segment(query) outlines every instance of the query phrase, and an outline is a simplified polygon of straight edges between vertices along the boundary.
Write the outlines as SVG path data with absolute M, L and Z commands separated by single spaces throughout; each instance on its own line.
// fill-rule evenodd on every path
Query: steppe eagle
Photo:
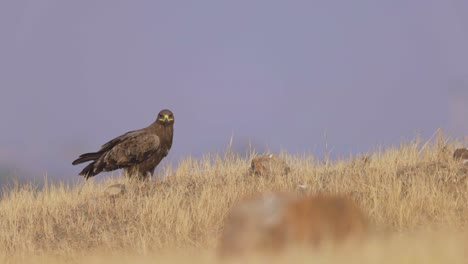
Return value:
M 83 154 L 71 164 L 76 165 L 84 162 L 91 161 L 79 174 L 83 176 L 87 179 L 104 171 L 111 171 L 123 168 L 126 176 L 132 178 L 136 177 L 138 179 L 143 180 L 149 177 L 153 174 L 156 167 L 168 153 L 172 145 L 173 139 L 174 114 L 169 110 L 165 109 L 160 111 L 155 122 L 145 128 L 128 132 L 106 143 L 96 152 Z

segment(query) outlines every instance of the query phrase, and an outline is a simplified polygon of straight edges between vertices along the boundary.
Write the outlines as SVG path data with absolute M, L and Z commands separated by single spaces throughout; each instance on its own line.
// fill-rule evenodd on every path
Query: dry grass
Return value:
M 127 182 L 119 177 L 100 183 L 87 182 L 78 186 L 51 185 L 40 191 L 30 186 L 13 188 L 5 193 L 0 202 L 0 263 L 26 263 L 62 263 L 67 260 L 77 263 L 119 263 L 184 262 L 216 262 L 214 250 L 223 226 L 223 219 L 232 204 L 246 195 L 275 190 L 297 190 L 297 184 L 308 184 L 308 192 L 350 193 L 356 201 L 367 212 L 377 234 L 360 249 L 340 249 L 340 254 L 326 248 L 317 252 L 294 252 L 272 261 L 298 263 L 313 259 L 321 263 L 464 263 L 466 245 L 464 229 L 467 221 L 468 188 L 467 183 L 468 167 L 452 159 L 453 144 L 447 144 L 443 138 L 438 138 L 435 143 L 421 144 L 418 140 L 390 149 L 377 151 L 369 155 L 335 162 L 322 162 L 311 156 L 280 155 L 292 167 L 288 176 L 274 175 L 267 177 L 249 176 L 250 157 L 242 158 L 229 152 L 220 156 L 207 156 L 200 160 L 186 159 L 176 168 L 167 168 L 163 174 L 167 180 L 151 182 L 145 185 Z M 105 194 L 105 187 L 118 183 L 126 184 L 126 192 L 123 196 L 111 197 Z M 427 230 L 438 230 L 434 235 Z M 258 261 L 254 258 L 248 262 Z

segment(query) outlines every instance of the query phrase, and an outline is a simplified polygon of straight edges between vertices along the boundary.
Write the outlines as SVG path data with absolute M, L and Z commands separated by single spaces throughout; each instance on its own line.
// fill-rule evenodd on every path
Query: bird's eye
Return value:
M 170 114 L 170 117 L 173 118 L 173 114 Z

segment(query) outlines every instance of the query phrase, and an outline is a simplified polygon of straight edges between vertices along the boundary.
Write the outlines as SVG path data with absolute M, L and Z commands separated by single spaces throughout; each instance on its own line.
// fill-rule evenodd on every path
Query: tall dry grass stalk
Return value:
M 333 162 L 324 163 L 312 156 L 281 154 L 282 158 L 290 165 L 291 171 L 288 176 L 274 175 L 267 177 L 249 176 L 248 171 L 251 157 L 241 157 L 228 151 L 222 155 L 207 155 L 199 161 L 188 157 L 175 168 L 168 167 L 161 175 L 165 179 L 143 184 L 128 182 L 121 176 L 98 183 L 91 181 L 75 186 L 66 186 L 62 184 L 50 184 L 40 191 L 31 186 L 18 187 L 5 191 L 0 203 L 0 255 L 12 260 L 26 261 L 24 256 L 35 256 L 37 263 L 41 260 L 38 256 L 48 259 L 68 257 L 75 260 L 92 261 L 93 256 L 124 254 L 139 256 L 161 256 L 162 252 L 177 250 L 202 250 L 206 253 L 199 257 L 203 261 L 211 256 L 223 227 L 223 220 L 232 204 L 244 196 L 267 191 L 297 191 L 297 184 L 308 185 L 306 192 L 349 193 L 366 212 L 376 230 L 398 238 L 392 239 L 377 239 L 366 246 L 361 255 L 357 252 L 349 253 L 348 261 L 355 258 L 357 263 L 367 263 L 360 258 L 375 258 L 380 263 L 391 263 L 383 256 L 390 256 L 392 251 L 400 251 L 402 258 L 425 258 L 418 250 L 433 254 L 442 249 L 440 257 L 453 253 L 456 260 L 463 259 L 464 244 L 457 243 L 465 238 L 456 238 L 451 235 L 439 236 L 431 242 L 411 242 L 415 238 L 401 239 L 398 234 L 408 234 L 436 228 L 445 232 L 454 232 L 458 235 L 462 234 L 467 220 L 468 189 L 467 185 L 468 167 L 451 159 L 453 144 L 440 136 L 432 142 L 425 144 L 417 140 L 392 148 Z M 111 197 L 105 194 L 105 187 L 118 183 L 126 184 L 126 192 L 123 196 Z M 438 249 L 439 241 L 454 245 L 453 249 L 444 245 Z M 333 254 L 325 252 L 317 253 L 322 258 Z M 124 258 L 118 257 L 117 263 L 127 263 Z M 414 248 L 414 252 L 407 252 L 408 248 L 403 245 Z M 174 258 L 181 257 L 175 253 Z

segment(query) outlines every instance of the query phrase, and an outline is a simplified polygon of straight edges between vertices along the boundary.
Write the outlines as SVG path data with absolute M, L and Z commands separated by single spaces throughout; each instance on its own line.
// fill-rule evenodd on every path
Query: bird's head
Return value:
M 171 124 L 171 126 L 174 122 L 174 117 L 173 113 L 169 110 L 167 109 L 163 109 L 165 110 L 160 111 L 157 118 L 157 122 L 163 125 L 167 125 Z

